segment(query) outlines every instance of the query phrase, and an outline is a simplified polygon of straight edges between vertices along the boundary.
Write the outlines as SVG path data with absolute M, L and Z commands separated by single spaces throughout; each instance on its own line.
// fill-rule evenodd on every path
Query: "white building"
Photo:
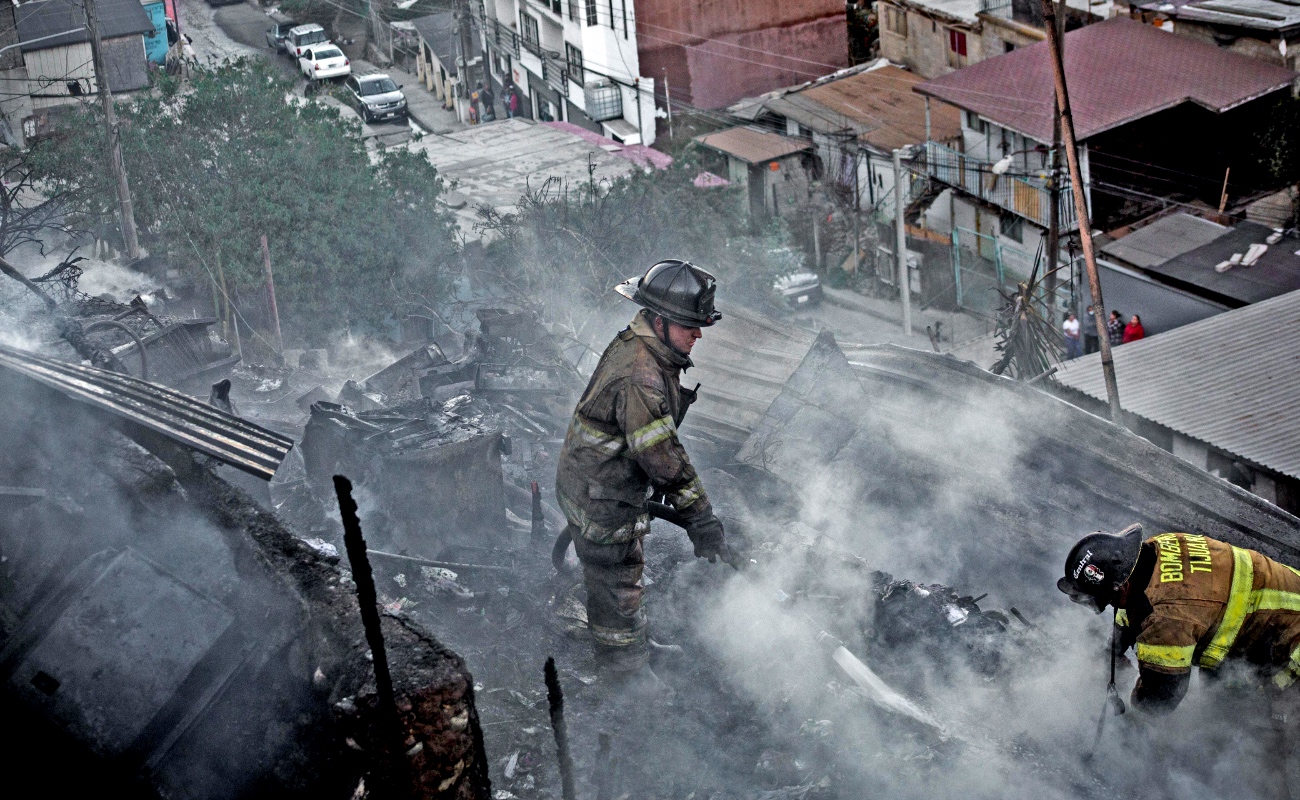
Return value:
M 499 100 L 507 100 L 506 86 L 513 84 L 519 95 L 519 114 L 533 119 L 567 121 L 626 144 L 653 144 L 655 134 L 654 80 L 640 75 L 635 14 L 633 0 L 476 0 L 472 8 L 479 21 L 486 66 Z

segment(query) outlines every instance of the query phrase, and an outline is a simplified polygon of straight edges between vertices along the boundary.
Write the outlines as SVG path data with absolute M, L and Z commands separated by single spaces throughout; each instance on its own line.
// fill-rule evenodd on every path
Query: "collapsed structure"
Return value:
M 426 345 L 332 394 L 310 369 L 248 372 L 251 393 L 272 384 L 285 403 L 240 401 L 253 419 L 263 414 L 277 434 L 143 382 L 9 351 L 0 352 L 0 386 L 13 413 L 3 423 L 3 484 L 0 657 L 6 709 L 153 792 L 189 797 L 350 792 L 381 756 L 375 688 L 327 491 L 332 474 L 351 473 L 358 491 L 411 765 L 426 797 L 556 797 L 560 783 L 540 667 L 556 657 L 579 784 L 603 796 L 808 798 L 862 795 L 870 786 L 891 796 L 1123 796 L 1152 785 L 1146 759 L 1162 752 L 1161 774 L 1202 790 L 1271 798 L 1267 719 L 1230 729 L 1224 721 L 1256 708 L 1258 696 L 1212 694 L 1180 713 L 1197 715 L 1194 736 L 1117 740 L 1106 753 L 1114 768 L 1100 777 L 1078 760 L 1102 696 L 1101 627 L 1075 616 L 1053 588 L 1066 549 L 1081 532 L 1142 521 L 1151 530 L 1193 530 L 1295 563 L 1300 554 L 1300 522 L 1273 506 L 1053 396 L 949 357 L 892 347 L 852 348 L 751 312 L 723 306 L 728 321 L 701 345 L 691 376 L 705 385 L 681 432 L 731 536 L 752 566 L 741 574 L 694 560 L 682 533 L 657 520 L 646 543 L 645 585 L 658 637 L 685 645 L 688 659 L 662 672 L 678 697 L 668 709 L 644 707 L 606 688 L 591 665 L 580 586 L 572 572 L 554 573 L 547 553 L 562 519 L 548 502 L 554 460 L 580 378 L 564 348 L 530 317 L 487 311 L 454 356 Z M 271 482 L 259 508 L 210 457 Z M 104 403 L 132 393 L 169 412 L 144 425 L 139 405 Z M 180 439 L 196 422 L 227 427 L 206 446 Z

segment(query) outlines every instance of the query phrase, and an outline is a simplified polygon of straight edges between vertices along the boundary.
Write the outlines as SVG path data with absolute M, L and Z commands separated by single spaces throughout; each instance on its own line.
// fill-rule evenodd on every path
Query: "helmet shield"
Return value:
M 653 313 L 687 327 L 706 327 L 715 324 L 723 316 L 715 308 L 716 281 L 710 273 L 685 261 L 672 259 L 656 263 L 642 277 L 629 279 L 615 287 L 615 292 L 641 305 Z
M 1143 539 L 1142 525 L 1134 523 L 1117 534 L 1095 532 L 1081 539 L 1070 551 L 1065 564 L 1064 576 L 1057 581 L 1058 589 L 1069 596 L 1073 602 L 1093 607 L 1099 614 L 1114 597 L 1116 592 L 1129 578 L 1136 567 Z

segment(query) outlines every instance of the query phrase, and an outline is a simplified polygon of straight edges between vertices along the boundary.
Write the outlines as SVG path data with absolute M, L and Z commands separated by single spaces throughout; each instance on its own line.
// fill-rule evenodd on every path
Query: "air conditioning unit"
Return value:
M 621 88 L 610 81 L 601 81 L 585 84 L 584 89 L 585 108 L 588 116 L 595 121 L 604 121 L 623 117 Z

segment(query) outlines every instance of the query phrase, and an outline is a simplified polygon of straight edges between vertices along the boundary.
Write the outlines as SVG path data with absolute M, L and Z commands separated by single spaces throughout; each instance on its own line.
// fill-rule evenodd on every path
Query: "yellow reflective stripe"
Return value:
M 1251 608 L 1253 581 L 1253 564 L 1250 552 L 1234 546 L 1232 550 L 1234 562 L 1233 572 L 1229 595 L 1222 618 L 1211 641 L 1202 654 L 1199 662 L 1202 667 L 1215 668 L 1225 659 L 1231 649 Z
M 671 497 L 672 505 L 679 510 L 684 510 L 696 502 L 704 493 L 703 487 L 698 477 L 694 477 L 686 486 L 674 493 Z
M 574 427 L 578 435 L 579 440 L 585 444 L 611 454 L 617 454 L 622 451 L 623 443 L 619 436 L 605 433 L 588 424 L 578 416 L 574 418 Z
M 1126 609 L 1116 609 L 1114 622 L 1116 626 L 1123 627 L 1129 627 L 1129 621 Z
M 631 453 L 636 454 L 642 452 L 659 443 L 674 437 L 676 433 L 676 427 L 671 417 L 666 416 L 657 419 L 628 435 L 628 443 Z
M 1271 589 L 1261 589 L 1251 593 L 1250 612 L 1279 610 L 1300 611 L 1300 594 Z
M 1136 649 L 1139 661 L 1158 666 L 1173 668 L 1187 668 L 1191 666 L 1195 647 L 1191 645 L 1187 646 L 1157 645 L 1138 643 Z

